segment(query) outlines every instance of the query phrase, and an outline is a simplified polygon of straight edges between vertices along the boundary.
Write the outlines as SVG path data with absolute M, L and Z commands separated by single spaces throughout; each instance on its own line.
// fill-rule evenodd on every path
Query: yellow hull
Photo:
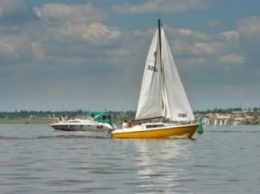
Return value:
M 158 139 L 163 138 L 182 137 L 191 138 L 194 134 L 198 128 L 198 124 L 192 124 L 190 125 L 177 125 L 161 127 L 162 128 L 134 129 L 133 127 L 133 130 L 129 129 L 123 130 L 125 129 L 119 129 L 111 132 L 111 137 L 117 139 Z

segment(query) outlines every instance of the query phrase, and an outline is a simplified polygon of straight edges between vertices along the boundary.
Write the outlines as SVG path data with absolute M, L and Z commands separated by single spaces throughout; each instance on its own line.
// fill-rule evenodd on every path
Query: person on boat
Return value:
M 128 124 L 127 120 L 125 120 L 122 125 L 122 129 L 128 128 Z
M 65 120 L 64 114 L 63 116 L 60 116 L 59 119 L 60 122 L 64 122 Z
M 130 128 L 132 125 L 131 121 L 127 121 L 127 128 Z

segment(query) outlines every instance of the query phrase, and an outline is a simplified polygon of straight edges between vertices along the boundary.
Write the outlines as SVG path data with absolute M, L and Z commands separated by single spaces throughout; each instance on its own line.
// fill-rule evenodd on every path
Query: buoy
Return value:
M 199 123 L 198 132 L 200 134 L 204 133 L 203 132 L 203 127 L 202 118 L 200 116 L 198 123 Z

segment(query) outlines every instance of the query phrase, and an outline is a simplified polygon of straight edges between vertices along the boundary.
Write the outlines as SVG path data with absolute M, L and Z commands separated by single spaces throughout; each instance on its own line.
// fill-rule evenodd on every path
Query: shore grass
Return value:
M 0 124 L 50 124 L 56 121 L 54 120 L 56 119 L 51 118 L 0 118 Z

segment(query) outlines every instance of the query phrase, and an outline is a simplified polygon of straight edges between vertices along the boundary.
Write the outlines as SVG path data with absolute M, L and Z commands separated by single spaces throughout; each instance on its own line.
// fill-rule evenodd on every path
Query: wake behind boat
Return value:
M 146 122 L 132 127 L 114 130 L 110 133 L 112 138 L 160 138 L 183 137 L 191 138 L 198 128 L 198 124 L 191 124 L 195 119 L 187 97 L 170 50 L 164 31 L 159 18 L 158 23 L 158 28 L 155 33 L 148 54 L 145 67 L 136 116 L 136 120 L 145 120 Z M 158 122 L 147 122 L 156 119 Z
M 111 115 L 107 113 L 92 113 L 92 117 L 89 117 L 84 119 L 80 118 L 72 119 L 65 120 L 64 118 L 60 118 L 60 121 L 52 124 L 50 124 L 50 126 L 57 130 L 66 131 L 80 131 L 99 132 L 108 132 L 114 129 L 111 118 Z

